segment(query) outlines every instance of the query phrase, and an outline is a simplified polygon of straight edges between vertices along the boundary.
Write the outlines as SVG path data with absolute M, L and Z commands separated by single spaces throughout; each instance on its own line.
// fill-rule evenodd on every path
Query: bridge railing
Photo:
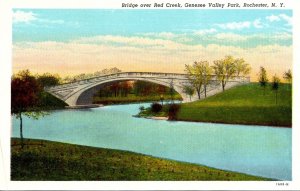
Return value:
M 45 87 L 45 90 L 49 90 L 53 89 L 57 90 L 57 88 L 61 89 L 68 88 L 76 87 L 79 85 L 83 85 L 88 83 L 101 81 L 107 79 L 111 79 L 121 77 L 148 77 L 153 78 L 157 77 L 170 78 L 175 78 L 183 80 L 187 80 L 188 78 L 187 74 L 171 73 L 141 72 L 121 72 L 119 73 L 109 74 L 90 78 L 62 84 L 58 86 L 50 87 Z M 240 76 L 233 76 L 231 80 L 230 81 L 250 82 L 250 77 Z M 211 75 L 213 80 L 216 80 L 216 75 Z

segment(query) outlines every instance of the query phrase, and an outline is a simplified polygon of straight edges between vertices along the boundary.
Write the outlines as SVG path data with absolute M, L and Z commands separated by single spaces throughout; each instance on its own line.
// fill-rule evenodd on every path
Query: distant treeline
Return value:
M 168 87 L 161 85 L 143 81 L 124 81 L 122 82 L 117 82 L 110 85 L 108 85 L 100 89 L 99 90 L 95 95 L 97 97 L 126 97 L 130 94 L 136 96 L 153 96 L 157 95 L 159 96 L 164 95 L 168 95 L 171 91 L 172 90 Z

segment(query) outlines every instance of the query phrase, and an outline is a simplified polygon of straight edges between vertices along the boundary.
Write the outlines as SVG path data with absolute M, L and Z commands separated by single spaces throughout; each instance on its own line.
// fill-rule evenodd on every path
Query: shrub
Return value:
M 177 114 L 180 109 L 180 105 L 176 104 L 172 104 L 169 106 L 168 115 L 169 116 L 168 119 L 171 120 L 176 120 L 177 118 Z
M 144 111 L 145 109 L 145 107 L 144 106 L 140 106 L 139 109 L 140 111 Z
M 151 111 L 155 113 L 157 113 L 161 111 L 162 109 L 162 105 L 158 103 L 152 103 L 151 106 Z

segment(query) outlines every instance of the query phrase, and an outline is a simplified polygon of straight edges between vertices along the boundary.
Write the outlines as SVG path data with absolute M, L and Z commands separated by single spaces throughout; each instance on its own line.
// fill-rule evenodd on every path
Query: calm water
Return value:
M 174 122 L 146 119 L 131 117 L 137 113 L 140 105 L 146 106 L 149 104 L 132 104 L 128 105 L 108 106 L 100 108 L 81 110 L 68 110 L 56 111 L 38 120 L 24 118 L 24 137 L 29 138 L 43 139 L 69 143 L 99 147 L 118 149 L 132 151 L 160 157 L 201 164 L 213 167 L 284 180 L 291 180 L 291 147 L 292 131 L 288 128 L 277 128 L 258 126 L 232 125 L 204 123 L 184 122 Z M 13 118 L 13 137 L 19 137 L 19 121 Z

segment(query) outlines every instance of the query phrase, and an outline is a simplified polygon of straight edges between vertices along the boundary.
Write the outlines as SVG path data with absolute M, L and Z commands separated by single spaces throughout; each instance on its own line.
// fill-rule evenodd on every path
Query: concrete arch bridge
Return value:
M 92 103 L 92 98 L 94 94 L 102 87 L 118 81 L 137 80 L 150 82 L 158 84 L 169 87 L 172 82 L 175 90 L 182 96 L 183 102 L 189 102 L 194 101 L 199 99 L 196 92 L 191 98 L 186 94 L 184 92 L 184 86 L 190 84 L 186 74 L 172 73 L 165 73 L 143 72 L 122 72 L 119 73 L 104 75 L 78 81 L 45 88 L 45 91 L 49 93 L 58 98 L 66 103 L 70 106 L 87 105 Z M 216 80 L 216 76 L 213 75 L 209 84 L 207 87 L 207 96 L 211 96 L 222 91 L 222 87 L 220 83 Z M 235 77 L 228 81 L 225 88 L 228 89 L 235 86 L 250 82 L 249 77 L 245 77 L 239 76 L 240 77 Z M 204 92 L 201 93 L 201 98 L 205 97 L 204 96 Z

